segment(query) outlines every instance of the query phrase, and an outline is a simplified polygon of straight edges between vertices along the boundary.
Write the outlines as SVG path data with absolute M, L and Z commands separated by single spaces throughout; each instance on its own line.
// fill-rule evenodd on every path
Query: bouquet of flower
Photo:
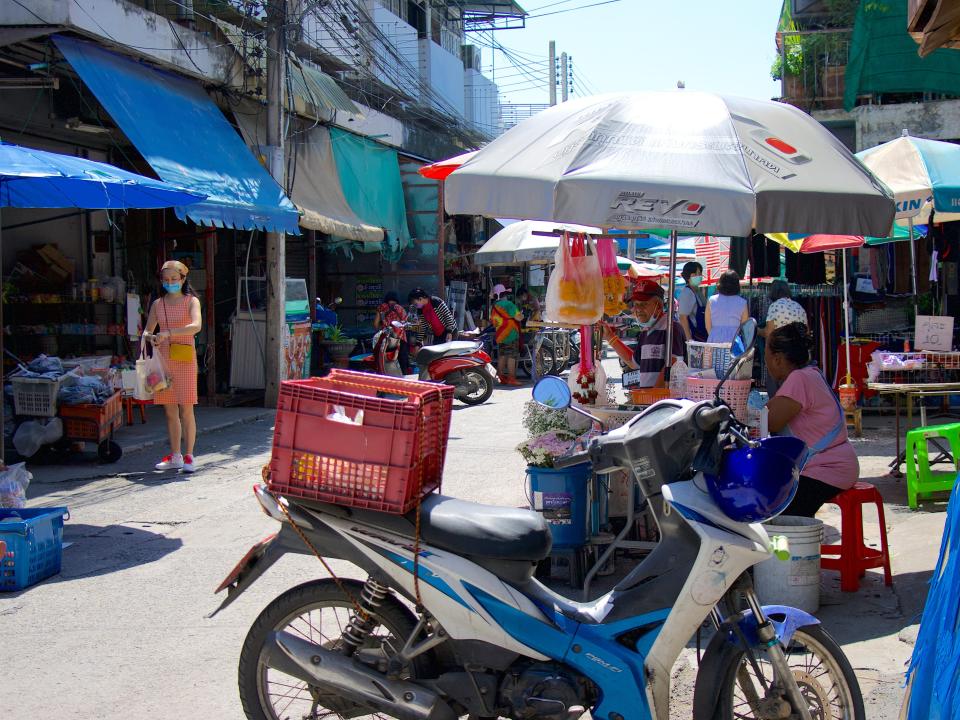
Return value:
M 567 430 L 552 430 L 533 437 L 517 446 L 517 450 L 529 465 L 548 468 L 552 468 L 556 459 L 569 453 L 576 440 L 577 436 L 574 432 Z

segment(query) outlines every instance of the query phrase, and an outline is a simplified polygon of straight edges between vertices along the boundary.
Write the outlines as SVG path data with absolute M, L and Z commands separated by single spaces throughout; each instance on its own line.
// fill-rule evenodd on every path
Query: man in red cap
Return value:
M 619 340 L 609 327 L 605 327 L 606 339 L 624 362 L 633 369 L 641 371 L 641 377 L 635 387 L 660 387 L 664 386 L 665 366 L 665 347 L 667 339 L 667 324 L 669 316 L 664 312 L 664 290 L 658 283 L 649 279 L 639 279 L 633 285 L 628 294 L 628 301 L 632 312 L 642 328 L 635 351 L 631 353 L 630 349 Z M 671 364 L 684 356 L 684 336 L 683 329 L 677 321 L 673 320 Z

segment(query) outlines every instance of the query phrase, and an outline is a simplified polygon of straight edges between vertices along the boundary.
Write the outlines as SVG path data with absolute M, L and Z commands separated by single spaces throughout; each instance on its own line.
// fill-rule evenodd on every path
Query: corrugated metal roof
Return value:
M 289 69 L 289 77 L 293 93 L 308 104 L 312 104 L 317 110 L 338 111 L 346 113 L 356 117 L 362 117 L 362 112 L 336 83 L 334 79 L 311 64 L 296 58 L 291 58 Z

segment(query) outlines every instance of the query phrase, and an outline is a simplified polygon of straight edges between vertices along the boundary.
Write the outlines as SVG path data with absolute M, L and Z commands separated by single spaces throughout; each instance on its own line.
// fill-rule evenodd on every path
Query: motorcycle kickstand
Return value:
M 744 592 L 744 596 L 757 621 L 757 636 L 766 647 L 767 653 L 774 670 L 775 674 L 791 704 L 799 715 L 799 720 L 812 720 L 809 704 L 804 697 L 789 666 L 784 649 L 781 645 L 772 624 L 764 614 L 755 592 L 751 589 Z

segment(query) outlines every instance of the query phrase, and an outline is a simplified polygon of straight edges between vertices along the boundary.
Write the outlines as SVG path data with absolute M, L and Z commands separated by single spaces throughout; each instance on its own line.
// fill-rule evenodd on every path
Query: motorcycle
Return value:
M 478 405 L 489 399 L 492 394 L 497 374 L 490 357 L 484 350 L 481 343 L 469 341 L 453 341 L 445 343 L 421 347 L 413 358 L 419 369 L 419 380 L 443 383 L 454 387 L 454 397 L 467 405 Z
M 587 713 L 605 720 L 668 720 L 671 670 L 682 649 L 709 617 L 716 630 L 700 662 L 693 700 L 693 720 L 756 718 L 865 720 L 857 678 L 842 651 L 813 616 L 791 607 L 762 605 L 753 590 L 748 568 L 770 558 L 775 547 L 762 524 L 725 513 L 706 481 L 733 457 L 748 461 L 765 447 L 748 440 L 718 395 L 709 401 L 662 400 L 617 430 L 596 435 L 557 465 L 591 462 L 596 473 L 626 468 L 646 499 L 659 529 L 660 542 L 613 590 L 591 602 L 575 602 L 547 588 L 534 577 L 534 567 L 551 553 L 551 531 L 541 515 L 532 511 L 480 505 L 438 495 L 426 496 L 417 512 L 404 516 L 278 497 L 259 484 L 254 492 L 263 510 L 281 523 L 279 533 L 254 546 L 220 586 L 228 592 L 217 612 L 228 606 L 286 553 L 316 554 L 319 559 L 344 559 L 361 568 L 367 580 L 316 579 L 284 592 L 264 609 L 248 633 L 240 655 L 238 689 L 247 719 L 392 717 L 398 720 L 510 719 L 573 720 Z M 571 397 L 563 379 L 547 376 L 534 388 L 534 400 L 552 407 L 570 407 Z M 786 505 L 796 488 L 798 457 L 786 462 Z M 744 349 L 752 349 L 757 324 L 751 320 L 740 329 Z

